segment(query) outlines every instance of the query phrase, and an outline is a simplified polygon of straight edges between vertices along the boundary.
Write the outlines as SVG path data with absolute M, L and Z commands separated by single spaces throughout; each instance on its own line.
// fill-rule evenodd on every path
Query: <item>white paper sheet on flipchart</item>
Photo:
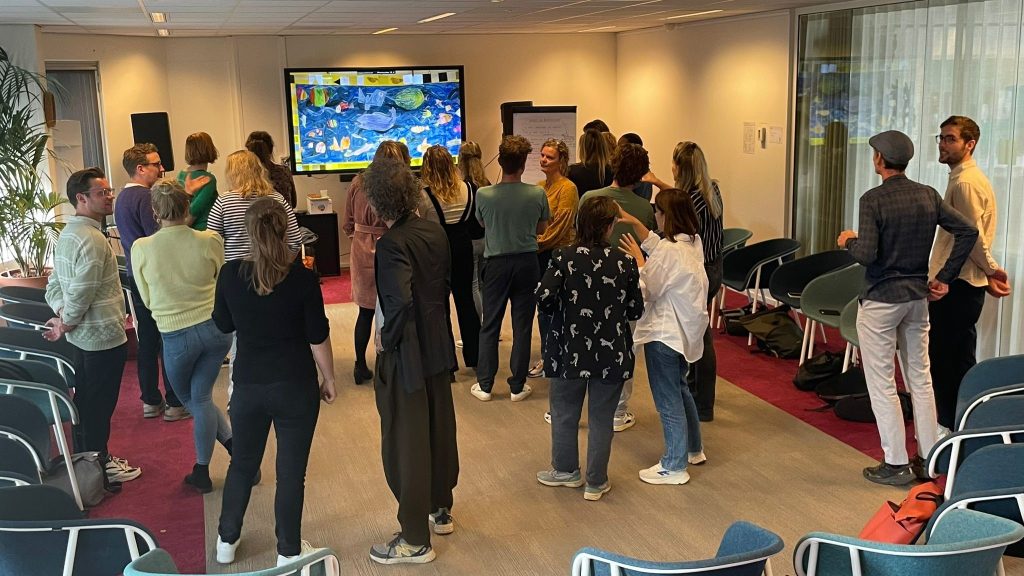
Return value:
M 570 163 L 574 162 L 576 158 L 576 112 L 515 112 L 513 116 L 513 133 L 527 138 L 532 146 L 532 150 L 527 160 L 526 169 L 522 178 L 524 182 L 536 184 L 546 179 L 539 166 L 541 148 L 544 142 L 549 139 L 561 140 L 568 146 Z

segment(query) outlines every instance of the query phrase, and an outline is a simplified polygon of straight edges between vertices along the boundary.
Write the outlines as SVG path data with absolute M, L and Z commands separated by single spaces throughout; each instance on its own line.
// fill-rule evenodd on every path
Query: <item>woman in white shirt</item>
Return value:
M 634 257 L 640 267 L 640 285 L 645 303 L 645 310 L 634 331 L 634 344 L 643 344 L 650 386 L 663 428 L 666 452 L 657 464 L 639 472 L 640 480 L 652 484 L 686 484 L 690 479 L 686 464 L 701 464 L 706 461 L 700 435 L 700 425 L 694 400 L 684 380 L 688 363 L 696 362 L 703 355 L 703 335 L 708 322 L 706 303 L 708 280 L 703 264 L 703 245 L 697 233 L 699 222 L 689 193 L 676 189 L 665 189 L 655 199 L 655 218 L 664 238 L 650 231 L 633 216 L 621 210 L 620 219 L 634 227 L 637 238 L 643 239 L 639 246 L 630 235 L 624 234 L 621 241 L 622 249 Z

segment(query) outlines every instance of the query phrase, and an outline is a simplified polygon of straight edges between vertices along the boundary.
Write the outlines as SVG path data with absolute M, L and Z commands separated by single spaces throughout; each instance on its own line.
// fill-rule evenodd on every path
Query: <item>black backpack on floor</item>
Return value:
M 828 404 L 833 405 L 845 398 L 853 396 L 863 396 L 867 394 L 867 387 L 863 372 L 858 368 L 852 368 L 846 372 L 837 374 L 819 383 L 815 388 L 815 392 L 820 399 Z
M 800 390 L 807 391 L 815 391 L 820 384 L 840 374 L 843 366 L 844 356 L 830 352 L 823 352 L 805 360 L 804 364 L 800 366 L 793 380 L 793 384 Z
M 841 419 L 855 422 L 868 423 L 875 423 L 876 421 L 871 405 L 869 396 L 865 393 L 862 395 L 854 395 L 843 398 L 835 403 L 834 409 L 837 416 Z M 909 393 L 904 392 L 898 393 L 900 399 L 904 420 L 913 420 L 913 411 Z
M 803 339 L 803 333 L 801 329 L 788 313 L 791 307 L 785 305 L 764 310 L 742 317 L 738 321 L 756 340 L 759 349 L 765 352 L 780 358 L 790 359 L 799 358 Z

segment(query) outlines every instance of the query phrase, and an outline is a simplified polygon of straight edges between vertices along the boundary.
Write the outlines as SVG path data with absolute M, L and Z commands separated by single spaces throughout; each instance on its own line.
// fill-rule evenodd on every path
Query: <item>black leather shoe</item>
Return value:
M 193 487 L 201 493 L 206 494 L 213 490 L 212 482 L 208 473 L 208 467 L 195 464 L 192 473 L 188 474 L 184 479 L 184 483 Z
M 353 375 L 354 381 L 357 386 L 373 380 L 373 373 L 367 366 L 358 364 L 354 366 Z

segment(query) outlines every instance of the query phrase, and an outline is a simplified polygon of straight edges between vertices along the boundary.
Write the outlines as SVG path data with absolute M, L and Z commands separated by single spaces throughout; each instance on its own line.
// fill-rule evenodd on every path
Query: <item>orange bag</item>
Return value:
M 923 531 L 927 523 L 943 500 L 943 487 L 938 483 L 933 481 L 918 485 L 911 489 L 906 498 L 898 505 L 889 501 L 885 502 L 864 527 L 860 533 L 859 538 L 872 541 L 900 544 L 913 544 Z

